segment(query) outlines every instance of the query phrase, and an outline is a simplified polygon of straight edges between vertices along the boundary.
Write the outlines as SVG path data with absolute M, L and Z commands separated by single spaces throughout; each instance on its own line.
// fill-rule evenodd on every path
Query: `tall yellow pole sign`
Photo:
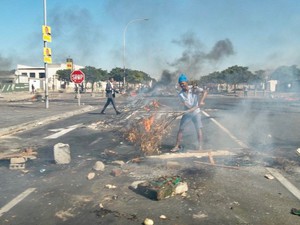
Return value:
M 43 25 L 42 28 L 43 37 L 43 41 L 47 42 L 51 42 L 52 41 L 51 36 L 51 28 L 52 27 L 48 26 Z M 44 63 L 50 63 L 50 64 L 52 63 L 52 59 L 51 54 L 52 56 L 51 48 L 45 47 L 44 47 L 43 51 L 44 59 Z

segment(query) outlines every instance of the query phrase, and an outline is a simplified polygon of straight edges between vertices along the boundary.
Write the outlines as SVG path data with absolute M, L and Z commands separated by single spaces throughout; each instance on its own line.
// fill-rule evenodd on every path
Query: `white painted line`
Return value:
M 37 189 L 35 188 L 29 188 L 8 203 L 3 207 L 0 210 L 0 217 L 5 213 L 7 212 L 16 205 L 24 199 L 30 194 Z
M 278 172 L 278 170 L 271 168 L 265 168 L 284 186 L 287 190 L 289 190 L 299 201 L 300 199 L 300 193 L 299 189 L 298 189 L 284 177 Z
M 97 139 L 96 140 L 89 144 L 89 146 L 93 145 L 99 142 L 104 138 L 101 137 Z
M 57 133 L 51 135 L 43 138 L 46 139 L 55 139 L 75 129 L 82 125 L 83 124 L 75 124 L 77 125 L 70 126 L 66 128 L 53 129 L 49 131 L 56 131 Z
M 243 148 L 249 148 L 248 146 L 236 137 L 227 129 L 217 121 L 213 118 L 211 118 L 209 114 L 204 111 L 201 112 L 207 117 L 219 127 L 227 134 L 228 134 L 230 138 L 231 138 L 238 144 Z

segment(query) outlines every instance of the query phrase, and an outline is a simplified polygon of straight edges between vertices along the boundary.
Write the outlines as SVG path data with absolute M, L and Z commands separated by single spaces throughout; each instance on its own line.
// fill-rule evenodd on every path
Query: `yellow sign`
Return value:
M 42 26 L 43 40 L 47 42 L 51 42 L 52 41 L 51 36 L 51 27 L 49 26 L 43 26 L 45 25 Z
M 52 62 L 52 57 L 50 56 L 44 56 L 44 63 L 46 63 L 51 64 Z
M 45 47 L 44 47 L 43 51 L 43 55 L 46 56 L 51 56 L 52 55 L 52 51 L 51 48 Z
M 68 69 L 72 70 L 73 68 L 72 62 L 67 62 L 66 65 L 67 69 Z

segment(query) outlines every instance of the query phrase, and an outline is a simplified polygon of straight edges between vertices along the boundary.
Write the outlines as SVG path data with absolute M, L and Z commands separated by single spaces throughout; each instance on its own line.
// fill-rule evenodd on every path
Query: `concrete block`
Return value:
M 12 162 L 9 166 L 9 169 L 14 170 L 20 170 L 25 169 L 25 163 L 12 164 Z
M 69 164 L 71 162 L 70 149 L 70 148 L 69 144 L 59 143 L 58 143 L 54 145 L 54 160 L 56 164 Z
M 25 163 L 26 162 L 26 158 L 22 157 L 13 157 L 15 158 L 10 158 L 10 163 L 12 164 L 16 164 Z

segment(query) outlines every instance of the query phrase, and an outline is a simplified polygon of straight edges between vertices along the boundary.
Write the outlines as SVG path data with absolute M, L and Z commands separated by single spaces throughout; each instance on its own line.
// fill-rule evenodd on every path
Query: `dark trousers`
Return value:
M 112 104 L 114 109 L 115 109 L 116 112 L 118 112 L 115 105 L 114 98 L 112 98 L 108 97 L 107 100 L 106 105 L 105 103 L 104 107 L 101 112 L 104 112 L 107 107 L 110 103 Z

